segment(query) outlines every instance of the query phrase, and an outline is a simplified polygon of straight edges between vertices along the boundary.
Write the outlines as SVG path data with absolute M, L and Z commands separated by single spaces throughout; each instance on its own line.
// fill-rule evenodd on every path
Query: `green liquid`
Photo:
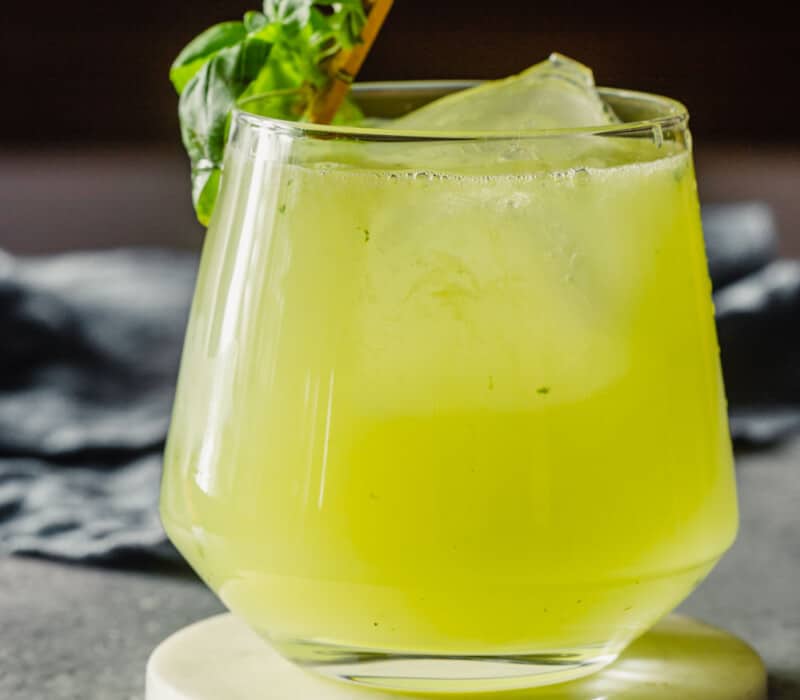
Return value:
M 733 541 L 737 519 L 730 447 L 693 173 L 686 153 L 647 162 L 532 175 L 435 175 L 352 167 L 268 164 L 262 178 L 244 149 L 232 149 L 225 178 L 264 184 L 256 205 L 231 183 L 209 234 L 187 340 L 166 462 L 161 512 L 171 539 L 231 609 L 284 649 L 299 641 L 423 653 L 503 654 L 604 645 L 617 650 L 684 598 Z

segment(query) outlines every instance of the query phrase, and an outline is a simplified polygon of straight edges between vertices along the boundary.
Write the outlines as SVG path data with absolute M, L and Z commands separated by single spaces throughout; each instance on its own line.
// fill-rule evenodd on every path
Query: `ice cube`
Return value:
M 492 131 L 521 131 L 607 125 L 618 121 L 610 107 L 604 103 L 595 87 L 592 71 L 580 63 L 554 52 L 547 60 L 535 65 L 518 75 L 484 84 L 437 100 L 395 121 L 393 127 L 407 130 Z
M 558 54 L 552 54 L 550 58 L 513 77 L 488 83 L 441 98 L 381 127 L 396 131 L 462 132 L 468 135 L 475 132 L 497 132 L 493 138 L 466 139 L 461 142 L 431 139 L 366 142 L 339 140 L 311 141 L 307 148 L 314 151 L 312 159 L 328 169 L 338 163 L 364 168 L 473 176 L 514 175 L 522 176 L 596 168 L 605 168 L 664 157 L 668 151 L 642 131 L 642 138 L 629 138 L 581 131 L 526 137 L 528 131 L 609 126 L 620 122 L 595 88 L 592 70 L 578 62 Z

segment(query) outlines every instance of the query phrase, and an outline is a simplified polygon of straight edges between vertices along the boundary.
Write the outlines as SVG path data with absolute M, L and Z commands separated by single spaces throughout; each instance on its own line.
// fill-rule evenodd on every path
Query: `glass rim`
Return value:
M 602 125 L 547 129 L 528 129 L 508 131 L 496 130 L 403 130 L 380 126 L 353 126 L 322 124 L 302 121 L 293 121 L 261 115 L 247 109 L 247 105 L 265 99 L 294 93 L 298 90 L 280 90 L 253 95 L 237 102 L 233 118 L 245 121 L 248 125 L 267 129 L 272 132 L 297 137 L 379 142 L 450 141 L 476 141 L 533 139 L 596 135 L 611 136 L 640 136 L 652 133 L 655 128 L 661 132 L 687 128 L 689 116 L 687 108 L 679 101 L 659 94 L 618 88 L 597 87 L 600 96 L 649 104 L 661 112 L 656 117 Z M 446 94 L 476 86 L 485 81 L 479 80 L 398 80 L 355 83 L 352 87 L 353 94 L 379 97 L 385 93 L 387 97 L 414 91 L 442 91 Z

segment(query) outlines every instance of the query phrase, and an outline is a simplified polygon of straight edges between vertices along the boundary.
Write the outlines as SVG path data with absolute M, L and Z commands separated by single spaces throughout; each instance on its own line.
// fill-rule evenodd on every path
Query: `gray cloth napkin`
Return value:
M 197 265 L 195 254 L 155 250 L 119 250 L 23 259 L 0 256 L 0 503 L 0 550 L 73 560 L 115 563 L 178 561 L 178 555 L 166 541 L 158 516 L 157 504 L 162 450 L 168 425 L 181 347 Z

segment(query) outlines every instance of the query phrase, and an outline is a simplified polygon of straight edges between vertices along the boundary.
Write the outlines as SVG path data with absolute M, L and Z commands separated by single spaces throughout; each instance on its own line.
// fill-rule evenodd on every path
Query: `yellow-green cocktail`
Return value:
M 500 688 L 566 679 L 599 666 L 686 596 L 733 541 L 736 507 L 724 399 L 693 171 L 683 123 L 662 124 L 660 136 L 566 134 L 543 140 L 335 140 L 296 135 L 240 114 L 229 145 L 221 201 L 208 235 L 187 340 L 167 456 L 161 513 L 172 540 L 228 606 L 293 659 L 312 665 L 358 664 L 365 682 L 411 688 Z M 406 657 L 511 662 L 489 682 L 450 680 L 414 684 L 378 662 Z

